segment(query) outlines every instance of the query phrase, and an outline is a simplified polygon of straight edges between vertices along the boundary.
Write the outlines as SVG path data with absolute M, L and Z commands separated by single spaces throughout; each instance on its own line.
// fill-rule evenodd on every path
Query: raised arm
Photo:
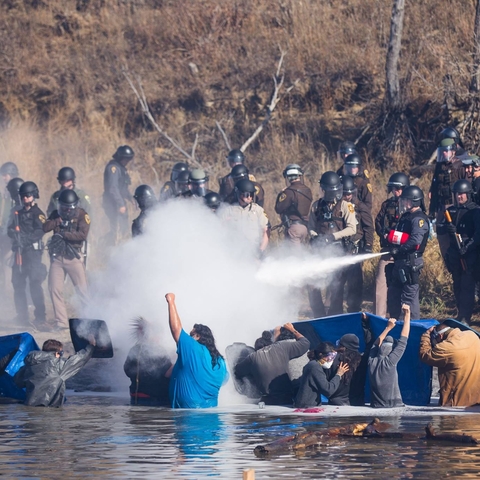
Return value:
M 391 330 L 395 327 L 396 321 L 395 319 L 391 318 L 388 321 L 387 325 L 383 332 L 380 335 L 375 342 L 378 346 L 381 346 L 385 338 Z
M 410 329 L 410 306 L 406 304 L 402 305 L 403 318 L 404 324 L 403 322 L 403 327 L 400 335 L 408 338 L 409 337 Z
M 182 324 L 178 314 L 175 302 L 175 294 L 171 293 L 166 293 L 165 297 L 168 304 L 169 320 L 169 324 L 172 335 L 176 343 L 178 343 L 182 329 Z

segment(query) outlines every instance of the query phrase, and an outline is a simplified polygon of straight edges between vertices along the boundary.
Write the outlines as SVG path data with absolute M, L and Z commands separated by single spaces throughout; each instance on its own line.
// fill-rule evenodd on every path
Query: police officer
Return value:
M 247 240 L 254 251 L 259 252 L 264 252 L 268 245 L 268 237 L 267 233 L 268 219 L 264 209 L 255 203 L 255 186 L 251 180 L 243 179 L 236 183 L 235 188 L 235 193 L 237 200 L 234 204 L 230 205 L 225 204 L 220 207 L 217 213 L 218 217 L 223 221 L 227 222 L 232 228 L 236 228 L 239 234 L 243 236 Z
M 232 193 L 234 189 L 235 183 L 232 178 L 230 173 L 224 177 L 220 179 L 219 186 L 220 186 L 219 193 L 222 200 Z M 243 153 L 240 149 L 232 149 L 228 154 L 226 158 L 230 171 L 234 166 L 239 165 L 244 165 L 245 161 L 245 157 Z M 254 182 L 256 181 L 255 177 L 250 173 L 248 179 Z
M 62 191 L 58 199 L 58 209 L 54 210 L 43 226 L 43 231 L 47 233 L 53 230 L 53 235 L 47 244 L 51 262 L 49 273 L 49 287 L 56 323 L 53 328 L 68 328 L 68 317 L 63 294 L 63 288 L 66 275 L 70 277 L 83 307 L 87 307 L 88 297 L 85 258 L 82 251 L 87 240 L 90 224 L 90 218 L 86 211 L 79 207 L 79 198 L 73 190 L 66 189 Z
M 455 143 L 458 151 L 458 147 L 463 148 L 463 143 L 459 134 L 458 130 L 453 127 L 448 126 L 441 131 L 438 138 L 438 143 L 445 139 L 452 139 Z
M 175 189 L 176 195 L 175 193 L 175 198 L 189 198 L 192 194 L 190 190 L 190 171 L 183 171 L 179 172 L 174 183 Z
M 396 227 L 389 232 L 388 239 L 394 260 L 393 268 L 388 268 L 387 273 L 388 291 L 387 296 L 388 310 L 391 317 L 400 318 L 402 313 L 401 305 L 406 304 L 410 306 L 412 320 L 420 318 L 419 291 L 419 278 L 423 263 L 423 255 L 429 235 L 429 219 L 422 209 L 424 194 L 418 186 L 409 186 L 404 188 L 399 199 L 399 212 L 401 216 Z
M 446 256 L 446 266 L 452 275 L 454 292 L 458 313 L 457 320 L 469 325 L 471 318 L 475 300 L 475 282 L 479 280 L 480 226 L 480 207 L 471 200 L 472 186 L 468 180 L 462 179 L 456 181 L 452 188 L 454 196 L 454 205 L 447 209 L 450 215 L 451 222 L 447 222 L 447 227 L 450 237 L 450 244 Z
M 372 249 L 374 237 L 374 226 L 371 214 L 367 206 L 360 201 L 357 196 L 357 189 L 352 177 L 346 175 L 342 177 L 343 195 L 344 200 L 353 204 L 355 208 L 355 214 L 357 222 L 357 227 L 355 235 L 344 239 L 344 247 L 347 254 L 356 255 L 363 253 L 372 253 Z M 356 263 L 347 267 L 343 271 L 343 276 L 340 287 L 343 292 L 345 282 L 348 286 L 347 293 L 347 312 L 357 312 L 361 310 L 363 295 L 363 278 L 362 263 Z
M 166 201 L 171 198 L 178 196 L 179 192 L 176 187 L 176 183 L 180 173 L 185 172 L 189 173 L 189 168 L 187 163 L 181 162 L 177 162 L 173 167 L 171 173 L 170 180 L 165 183 L 161 189 L 160 194 L 159 200 L 162 202 Z M 188 180 L 188 174 L 187 177 Z
M 339 148 L 337 152 L 337 158 L 342 165 L 347 157 L 352 154 L 357 153 L 357 151 L 354 143 L 350 141 L 343 141 L 339 146 Z
M 208 189 L 208 184 L 209 178 L 203 169 L 193 169 L 189 174 L 189 183 L 191 196 L 196 197 L 203 197 L 212 191 Z
M 217 211 L 221 204 L 221 199 L 219 194 L 215 192 L 210 192 L 205 195 L 204 198 L 205 205 L 211 210 L 215 213 Z
M 297 164 L 288 164 L 282 173 L 287 185 L 278 195 L 276 200 L 275 209 L 276 213 L 280 215 L 285 231 L 285 238 L 294 245 L 298 246 L 307 242 L 308 238 L 308 217 L 313 197 L 311 189 L 303 183 L 303 177 L 304 173 L 301 167 Z
M 328 246 L 335 247 L 328 254 L 344 255 L 343 239 L 356 234 L 357 224 L 354 205 L 342 199 L 343 195 L 343 187 L 339 176 L 333 170 L 324 173 L 319 181 L 323 194 L 322 198 L 313 203 L 309 214 L 308 228 L 314 248 L 323 250 Z M 343 313 L 343 293 L 338 288 L 341 272 L 333 274 L 329 282 L 331 295 L 329 314 L 333 315 Z M 327 316 L 320 289 L 309 287 L 309 299 L 312 310 L 315 317 Z
M 235 185 L 239 181 L 243 179 L 250 179 L 249 170 L 244 164 L 238 164 L 233 167 L 231 171 L 230 176 Z M 264 204 L 265 191 L 261 185 L 257 182 L 251 180 L 255 187 L 255 202 L 263 208 Z M 234 189 L 232 192 L 224 198 L 224 202 L 231 204 L 235 203 L 237 201 Z
M 119 147 L 107 165 L 104 172 L 104 183 L 103 206 L 110 223 L 110 231 L 107 235 L 107 241 L 111 244 L 116 244 L 118 231 L 121 236 L 125 236 L 129 229 L 128 220 L 127 201 L 130 201 L 132 197 L 129 191 L 129 186 L 131 182 L 130 177 L 127 171 L 127 165 L 134 157 L 134 150 L 126 144 Z
M 83 190 L 76 188 L 75 179 L 76 181 L 76 175 L 74 169 L 70 167 L 62 167 L 58 172 L 57 179 L 61 188 L 52 194 L 47 210 L 47 216 L 50 216 L 53 211 L 57 209 L 57 204 L 60 194 L 63 190 L 68 189 L 75 191 L 75 192 L 79 198 L 79 207 L 88 210 L 91 205 L 90 198 Z
M 357 190 L 358 199 L 366 205 L 371 213 L 373 203 L 372 188 L 369 178 L 368 172 L 366 169 L 362 169 L 362 162 L 358 153 L 352 153 L 345 158 L 343 166 L 338 169 L 337 174 L 341 177 L 345 175 L 351 176 L 354 180 Z
M 454 139 L 450 138 L 444 138 L 440 143 L 437 149 L 437 160 L 429 192 L 430 201 L 429 208 L 429 217 L 436 220 L 436 231 L 440 249 L 443 258 L 445 258 L 446 252 L 450 243 L 448 233 L 446 229 L 444 213 L 447 208 L 452 205 L 452 193 L 451 188 L 456 181 L 465 177 L 466 173 L 462 167 L 462 162 L 456 157 L 457 145 Z
M 387 238 L 390 230 L 394 230 L 400 218 L 399 207 L 399 198 L 402 193 L 404 188 L 408 187 L 410 183 L 408 176 L 402 172 L 396 172 L 390 176 L 387 186 L 388 194 L 393 194 L 383 202 L 379 211 L 375 219 L 375 230 L 380 240 L 381 252 L 390 252 L 391 248 Z M 393 264 L 393 257 L 390 255 L 383 255 L 379 260 L 376 271 L 374 311 L 376 315 L 385 318 L 387 313 L 387 282 L 385 269 L 388 265 Z
M 15 211 L 14 217 L 8 228 L 8 235 L 12 240 L 12 248 L 15 258 L 12 268 L 12 282 L 14 290 L 14 299 L 17 315 L 16 320 L 19 326 L 27 326 L 29 321 L 26 285 L 28 279 L 31 297 L 35 308 L 34 317 L 35 327 L 42 330 L 45 326 L 46 316 L 44 296 L 42 285 L 47 273 L 46 267 L 42 262 L 43 245 L 42 240 L 44 233 L 43 229 L 46 219 L 42 210 L 37 206 L 36 201 L 39 197 L 38 187 L 34 182 L 28 181 L 22 184 L 19 191 L 23 207 Z
M 145 223 L 148 212 L 150 210 L 157 204 L 157 201 L 153 190 L 150 186 L 146 185 L 141 185 L 136 188 L 134 195 L 137 204 L 141 211 L 138 217 L 133 220 L 132 225 L 132 237 L 136 237 L 144 232 Z

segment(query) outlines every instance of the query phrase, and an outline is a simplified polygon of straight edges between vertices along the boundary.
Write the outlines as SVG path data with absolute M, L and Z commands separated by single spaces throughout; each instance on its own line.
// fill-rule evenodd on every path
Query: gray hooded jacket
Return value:
M 88 345 L 85 349 L 81 350 L 74 355 L 65 360 L 55 356 L 55 352 L 33 351 L 29 353 L 25 359 L 25 364 L 17 373 L 14 378 L 17 385 L 21 388 L 26 388 L 26 397 L 25 404 L 31 406 L 45 406 L 58 407 L 62 406 L 65 398 L 66 380 L 77 374 L 92 356 L 94 349 L 93 345 Z

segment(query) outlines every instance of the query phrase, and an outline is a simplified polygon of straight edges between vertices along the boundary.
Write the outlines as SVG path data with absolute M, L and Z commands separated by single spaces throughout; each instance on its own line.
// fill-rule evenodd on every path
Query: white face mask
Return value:
M 329 361 L 331 362 L 326 362 L 322 364 L 321 363 L 322 368 L 326 369 L 330 369 L 332 367 L 333 363 L 333 361 Z

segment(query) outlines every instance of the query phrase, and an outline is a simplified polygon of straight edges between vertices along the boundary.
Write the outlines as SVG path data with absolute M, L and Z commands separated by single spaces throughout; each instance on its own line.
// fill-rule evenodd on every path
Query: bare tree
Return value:
M 470 92 L 474 93 L 478 93 L 480 85 L 480 0 L 477 0 L 474 31 L 474 41 L 473 64 L 473 68 L 471 81 L 470 86 Z
M 391 20 L 390 37 L 388 47 L 386 62 L 386 92 L 387 110 L 396 110 L 401 107 L 402 99 L 400 87 L 398 67 L 402 40 L 403 25 L 405 9 L 405 0 L 394 0 L 393 4 Z

